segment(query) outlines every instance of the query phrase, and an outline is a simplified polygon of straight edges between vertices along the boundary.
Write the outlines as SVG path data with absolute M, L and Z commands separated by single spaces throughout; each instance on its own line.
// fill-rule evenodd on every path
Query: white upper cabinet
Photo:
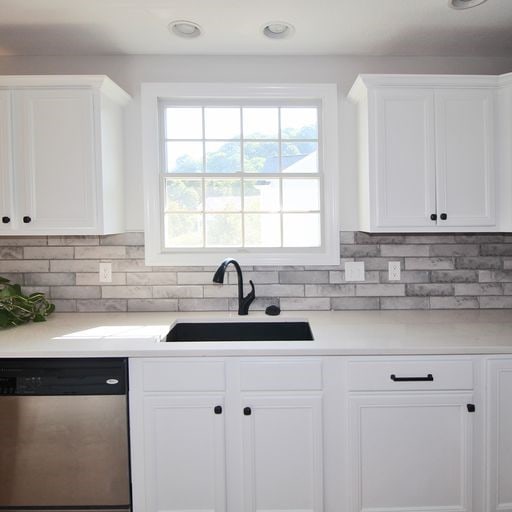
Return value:
M 8 91 L 0 91 L 0 234 L 6 233 L 11 231 L 12 203 L 12 181 L 13 177 L 12 158 L 11 133 L 11 93 Z
M 23 224 L 27 224 L 30 231 L 42 232 L 63 229 L 94 229 L 96 221 L 96 185 L 93 104 L 92 91 L 68 89 L 56 90 L 37 89 L 14 92 L 14 109 L 16 113 L 14 136 L 16 148 L 17 208 Z
M 497 163 L 500 180 L 498 189 L 498 203 L 500 227 L 500 231 L 508 232 L 512 231 L 512 202 L 510 199 L 512 196 L 512 90 L 512 73 L 510 73 L 499 77 L 498 99 L 496 108 L 497 128 Z
M 350 98 L 358 104 L 358 134 L 360 178 L 360 229 L 367 231 L 382 232 L 403 231 L 407 232 L 488 231 L 497 229 L 496 210 L 494 111 L 497 77 L 456 77 L 401 75 L 365 75 L 359 77 L 350 93 Z
M 122 108 L 130 97 L 106 77 L 0 77 L 0 108 L 2 115 L 0 130 L 0 145 L 2 149 L 0 179 L 3 186 L 0 195 L 0 214 L 2 222 L 0 233 L 22 235 L 79 235 L 104 234 L 123 231 L 122 128 Z
M 435 221 L 430 221 L 430 215 L 436 209 L 435 198 L 434 120 L 434 96 L 431 90 L 420 89 L 395 88 L 391 90 L 378 90 L 375 94 L 375 151 L 373 165 L 375 169 L 375 187 L 370 202 L 376 205 L 380 227 L 408 226 L 413 228 L 428 225 L 435 225 Z
M 495 189 L 493 121 L 493 100 L 494 94 L 493 90 L 471 89 L 456 90 L 450 89 L 443 89 L 435 91 L 436 178 L 438 223 L 445 227 L 476 226 L 495 226 Z

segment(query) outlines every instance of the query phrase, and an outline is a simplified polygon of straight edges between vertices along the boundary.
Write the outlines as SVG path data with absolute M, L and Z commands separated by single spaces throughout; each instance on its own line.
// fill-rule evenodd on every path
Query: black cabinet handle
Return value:
M 436 221 L 437 219 L 437 214 L 432 214 L 431 213 L 430 218 L 432 221 Z
M 2 223 L 6 224 L 10 223 L 10 218 L 6 216 L 3 216 L 2 219 Z
M 446 213 L 443 213 L 440 215 L 440 219 L 443 220 L 447 220 L 447 215 Z
M 474 413 L 476 409 L 475 405 L 473 404 L 467 404 L 467 409 L 469 413 Z
M 214 407 L 214 413 L 218 415 L 221 414 L 222 414 L 222 406 L 219 405 Z
M 23 222 L 27 224 L 28 223 L 30 223 L 32 219 L 31 218 L 30 216 L 24 216 L 23 218 Z
M 243 410 L 243 414 L 246 416 L 250 416 L 252 413 L 252 411 L 250 407 L 245 407 Z
M 397 377 L 394 373 L 393 375 L 392 373 L 390 377 L 392 381 L 397 382 L 414 382 L 429 381 L 433 381 L 434 379 L 432 374 L 428 374 L 426 377 Z

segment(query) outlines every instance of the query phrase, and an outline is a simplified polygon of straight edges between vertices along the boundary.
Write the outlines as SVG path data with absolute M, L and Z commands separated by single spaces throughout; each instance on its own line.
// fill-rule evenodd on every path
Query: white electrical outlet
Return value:
M 365 281 L 365 267 L 364 262 L 345 262 L 345 281 Z
M 391 281 L 399 281 L 401 278 L 401 266 L 400 261 L 392 261 L 388 262 L 388 280 Z
M 112 264 L 109 262 L 100 262 L 99 265 L 99 282 L 108 283 L 112 282 Z

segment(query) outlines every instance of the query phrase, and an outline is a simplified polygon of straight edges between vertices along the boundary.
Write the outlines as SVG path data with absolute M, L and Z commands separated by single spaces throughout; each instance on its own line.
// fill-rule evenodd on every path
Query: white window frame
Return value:
M 145 228 L 145 248 L 146 264 L 156 266 L 215 266 L 225 257 L 234 257 L 243 265 L 339 265 L 339 229 L 338 108 L 337 86 L 333 84 L 258 84 L 192 83 L 144 83 L 141 89 Z M 164 249 L 161 174 L 161 129 L 159 104 L 168 100 L 185 101 L 227 101 L 238 100 L 242 103 L 261 100 L 272 101 L 286 106 L 286 101 L 311 101 L 319 106 L 319 152 L 322 156 L 321 172 L 323 177 L 322 204 L 322 246 L 318 248 L 295 248 L 291 249 L 275 248 L 251 250 L 247 248 L 205 249 L 188 251 Z

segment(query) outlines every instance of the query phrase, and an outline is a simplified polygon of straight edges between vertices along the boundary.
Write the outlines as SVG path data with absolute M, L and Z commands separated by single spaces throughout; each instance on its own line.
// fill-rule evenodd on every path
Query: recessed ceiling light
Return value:
M 450 0 L 449 6 L 453 8 L 459 10 L 468 9 L 482 4 L 488 0 Z
M 267 37 L 274 39 L 283 39 L 289 37 L 295 32 L 294 26 L 286 22 L 278 21 L 274 21 L 266 24 L 263 28 L 263 34 Z
M 193 22 L 185 20 L 177 20 L 171 22 L 168 26 L 169 30 L 176 35 L 186 38 L 195 38 L 201 35 L 202 31 L 201 27 L 197 24 Z

